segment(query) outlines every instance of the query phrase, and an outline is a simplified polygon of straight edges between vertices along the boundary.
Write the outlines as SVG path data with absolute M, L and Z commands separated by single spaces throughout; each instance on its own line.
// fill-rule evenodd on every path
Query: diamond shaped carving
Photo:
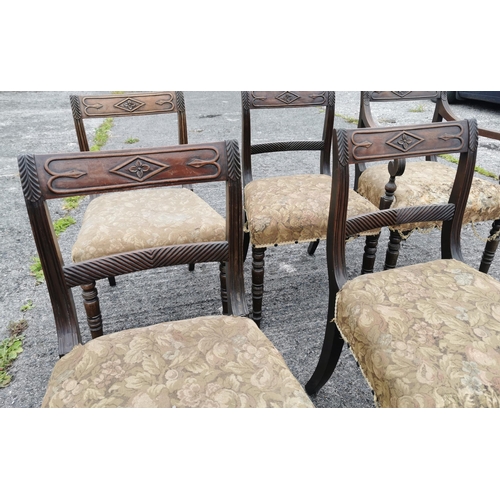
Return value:
M 145 103 L 135 99 L 131 98 L 127 98 L 115 104 L 114 106 L 125 111 L 131 112 L 135 112 L 138 109 L 145 105 Z
M 387 144 L 403 152 L 406 152 L 414 148 L 418 144 L 424 141 L 424 139 L 412 133 L 406 132 L 402 132 L 398 134 L 392 139 L 388 141 L 387 140 Z
M 110 172 L 138 182 L 143 182 L 157 175 L 161 172 L 171 167 L 170 166 L 150 159 L 139 156 L 128 160 L 110 170 Z
M 292 92 L 286 91 L 276 97 L 276 99 L 286 104 L 290 104 L 296 101 L 297 100 L 301 97 L 297 95 Z
M 401 98 L 405 97 L 406 96 L 412 92 L 410 91 L 391 91 L 392 93 Z

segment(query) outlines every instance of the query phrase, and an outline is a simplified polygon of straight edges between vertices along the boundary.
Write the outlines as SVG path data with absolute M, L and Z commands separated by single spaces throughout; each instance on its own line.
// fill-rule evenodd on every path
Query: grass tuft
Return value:
M 30 299 L 22 306 L 21 306 L 20 310 L 21 312 L 25 312 L 29 310 L 33 309 L 34 306 L 32 300 Z
M 499 176 L 492 172 L 477 165 L 475 167 L 475 172 L 495 180 L 499 180 Z M 459 160 L 455 157 L 451 155 L 447 154 L 441 154 L 440 157 L 452 163 L 457 164 L 458 164 Z
M 345 115 L 335 113 L 337 114 L 334 115 L 340 118 L 349 123 L 358 125 L 358 119 L 356 118 Z
M 36 285 L 43 283 L 44 279 L 44 274 L 42 268 L 40 259 L 37 255 L 32 258 L 32 263 L 30 266 L 30 273 L 35 277 L 36 281 Z
M 58 237 L 72 225 L 76 223 L 75 219 L 72 217 L 68 216 L 63 218 L 56 220 L 53 224 L 55 232 Z
M 83 198 L 83 196 L 74 196 L 65 198 L 64 197 L 62 209 L 66 210 L 72 210 L 77 208 Z
M 410 112 L 417 113 L 423 112 L 425 111 L 425 107 L 421 104 L 419 104 L 414 107 L 409 109 Z
M 22 334 L 28 327 L 28 322 L 24 319 L 17 322 L 10 322 L 8 326 L 9 337 L 0 342 L 0 389 L 5 387 L 12 381 L 12 376 L 8 373 L 8 369 L 14 361 L 23 350 L 22 346 L 24 338 Z
M 113 125 L 113 118 L 106 118 L 102 124 L 97 128 L 95 133 L 93 145 L 90 147 L 90 151 L 100 151 L 103 146 L 105 145 L 109 138 L 109 133 Z

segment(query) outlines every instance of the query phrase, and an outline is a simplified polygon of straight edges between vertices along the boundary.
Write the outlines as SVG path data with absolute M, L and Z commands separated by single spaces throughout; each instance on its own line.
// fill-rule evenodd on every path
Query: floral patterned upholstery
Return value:
M 224 316 L 212 316 L 179 321 L 119 332 L 97 338 L 83 345 L 76 346 L 72 351 L 58 361 L 52 373 L 42 407 L 278 407 L 315 407 L 289 369 L 281 355 L 255 324 L 248 318 Z
M 158 188 L 105 194 L 92 200 L 85 213 L 80 231 L 72 252 L 73 261 L 78 262 L 114 254 L 142 249 L 187 243 L 195 243 L 209 241 L 222 241 L 226 239 L 226 226 L 224 218 L 192 191 L 184 188 Z
M 332 179 L 328 175 L 308 174 L 267 178 L 252 181 L 245 188 L 245 208 L 251 240 L 251 244 L 258 248 L 276 245 L 290 244 L 296 242 L 308 242 L 326 238 Z M 379 209 L 357 193 L 351 190 L 349 196 L 348 217 L 369 213 Z M 378 234 L 379 230 L 363 233 L 363 235 Z
M 418 161 L 420 162 L 408 162 L 403 175 L 396 178 L 396 185 L 395 198 L 391 208 L 448 202 L 456 170 L 442 163 Z M 492 220 L 500 219 L 500 184 L 474 177 L 464 217 L 464 223 Z M 379 207 L 380 198 L 385 195 L 385 186 L 389 180 L 387 165 L 374 165 L 367 168 L 359 178 L 358 192 Z M 410 230 L 416 228 L 425 229 L 441 226 L 442 222 L 423 222 L 416 224 L 406 224 L 391 228 L 402 231 Z
M 455 260 L 440 260 L 361 276 L 346 283 L 337 296 L 335 322 L 359 363 L 368 382 L 374 391 L 377 404 L 382 407 L 500 407 L 500 283 L 491 277 Z

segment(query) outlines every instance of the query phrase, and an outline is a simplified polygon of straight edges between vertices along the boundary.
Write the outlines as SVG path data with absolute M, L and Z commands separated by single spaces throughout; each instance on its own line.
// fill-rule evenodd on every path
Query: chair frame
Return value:
M 181 145 L 164 148 L 40 155 L 26 154 L 18 158 L 21 182 L 31 226 L 44 273 L 54 313 L 60 357 L 82 341 L 71 288 L 81 285 L 83 291 L 84 303 L 92 338 L 103 335 L 102 322 L 95 281 L 109 276 L 122 275 L 146 269 L 199 262 L 226 262 L 227 274 L 221 275 L 221 280 L 227 287 L 227 297 L 222 297 L 227 303 L 228 314 L 248 317 L 243 278 L 243 221 L 241 175 L 237 140 L 195 145 Z M 88 195 L 129 190 L 215 181 L 226 182 L 226 241 L 168 246 L 129 252 L 69 265 L 64 264 L 47 205 L 47 200 L 71 196 Z M 138 179 L 123 170 L 139 160 L 151 166 L 151 174 Z
M 458 121 L 462 120 L 453 112 L 449 104 L 446 91 L 362 91 L 361 95 L 358 128 L 374 128 L 382 125 L 374 118 L 371 107 L 371 102 L 385 102 L 431 100 L 435 101 L 435 107 L 432 120 L 433 123 L 440 123 L 444 121 Z M 479 268 L 481 272 L 488 273 L 500 241 L 500 219 L 493 221 L 489 237 L 496 235 L 496 237 L 486 242 Z M 389 208 L 394 200 L 394 194 L 397 188 L 396 177 L 404 174 L 404 168 L 395 167 L 389 172 L 385 195 L 380 200 L 380 209 Z M 390 231 L 390 236 L 384 269 L 391 269 L 396 267 L 402 237 L 398 231 Z M 500 140 L 500 132 L 490 130 L 478 127 L 478 136 Z M 357 190 L 359 178 L 366 168 L 365 163 L 357 163 L 355 168 L 354 189 Z M 437 161 L 436 155 L 426 156 L 426 161 Z
M 316 369 L 305 387 L 309 395 L 315 395 L 331 377 L 339 359 L 344 341 L 335 323 L 336 295 L 348 280 L 345 253 L 346 237 L 374 228 L 406 223 L 443 220 L 441 236 L 441 255 L 443 259 L 463 260 L 460 243 L 462 220 L 474 173 L 478 139 L 477 122 L 473 119 L 456 122 L 448 122 L 429 125 L 406 126 L 385 128 L 337 130 L 334 137 L 332 187 L 327 239 L 327 256 L 329 280 L 329 295 L 328 318 L 322 350 Z M 461 153 L 456 176 L 448 204 L 443 204 L 387 209 L 346 220 L 349 186 L 349 165 L 386 160 L 403 164 L 406 158 L 443 153 Z M 405 152 L 401 152 L 389 143 L 403 133 L 417 134 L 423 140 Z
M 331 150 L 335 109 L 335 92 L 331 91 L 241 91 L 242 109 L 242 140 L 241 144 L 243 175 L 243 188 L 253 180 L 252 163 L 252 156 L 258 154 L 291 151 L 320 151 L 320 161 L 319 174 L 331 175 Z M 251 112 L 260 109 L 295 108 L 314 107 L 325 107 L 325 114 L 322 137 L 320 141 L 292 141 L 270 142 L 259 144 L 252 144 L 251 117 Z M 252 287 L 253 319 L 259 325 L 261 320 L 262 312 L 262 301 L 264 286 L 264 259 L 266 248 L 258 248 L 252 247 Z M 308 254 L 313 255 L 319 243 L 319 240 L 309 243 Z M 244 253 L 246 258 L 250 241 L 250 234 L 245 232 Z

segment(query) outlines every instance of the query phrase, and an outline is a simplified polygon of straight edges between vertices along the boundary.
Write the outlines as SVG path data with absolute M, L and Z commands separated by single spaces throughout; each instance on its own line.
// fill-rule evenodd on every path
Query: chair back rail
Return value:
M 209 143 L 197 145 L 182 145 L 182 147 L 124 150 L 78 153 L 50 155 L 26 155 L 22 161 L 28 180 L 32 177 L 37 179 L 41 197 L 47 199 L 71 196 L 96 194 L 149 187 L 170 186 L 211 181 L 226 181 L 230 174 L 229 169 L 234 169 L 234 165 L 228 165 L 225 143 Z M 31 175 L 36 170 L 36 176 Z

